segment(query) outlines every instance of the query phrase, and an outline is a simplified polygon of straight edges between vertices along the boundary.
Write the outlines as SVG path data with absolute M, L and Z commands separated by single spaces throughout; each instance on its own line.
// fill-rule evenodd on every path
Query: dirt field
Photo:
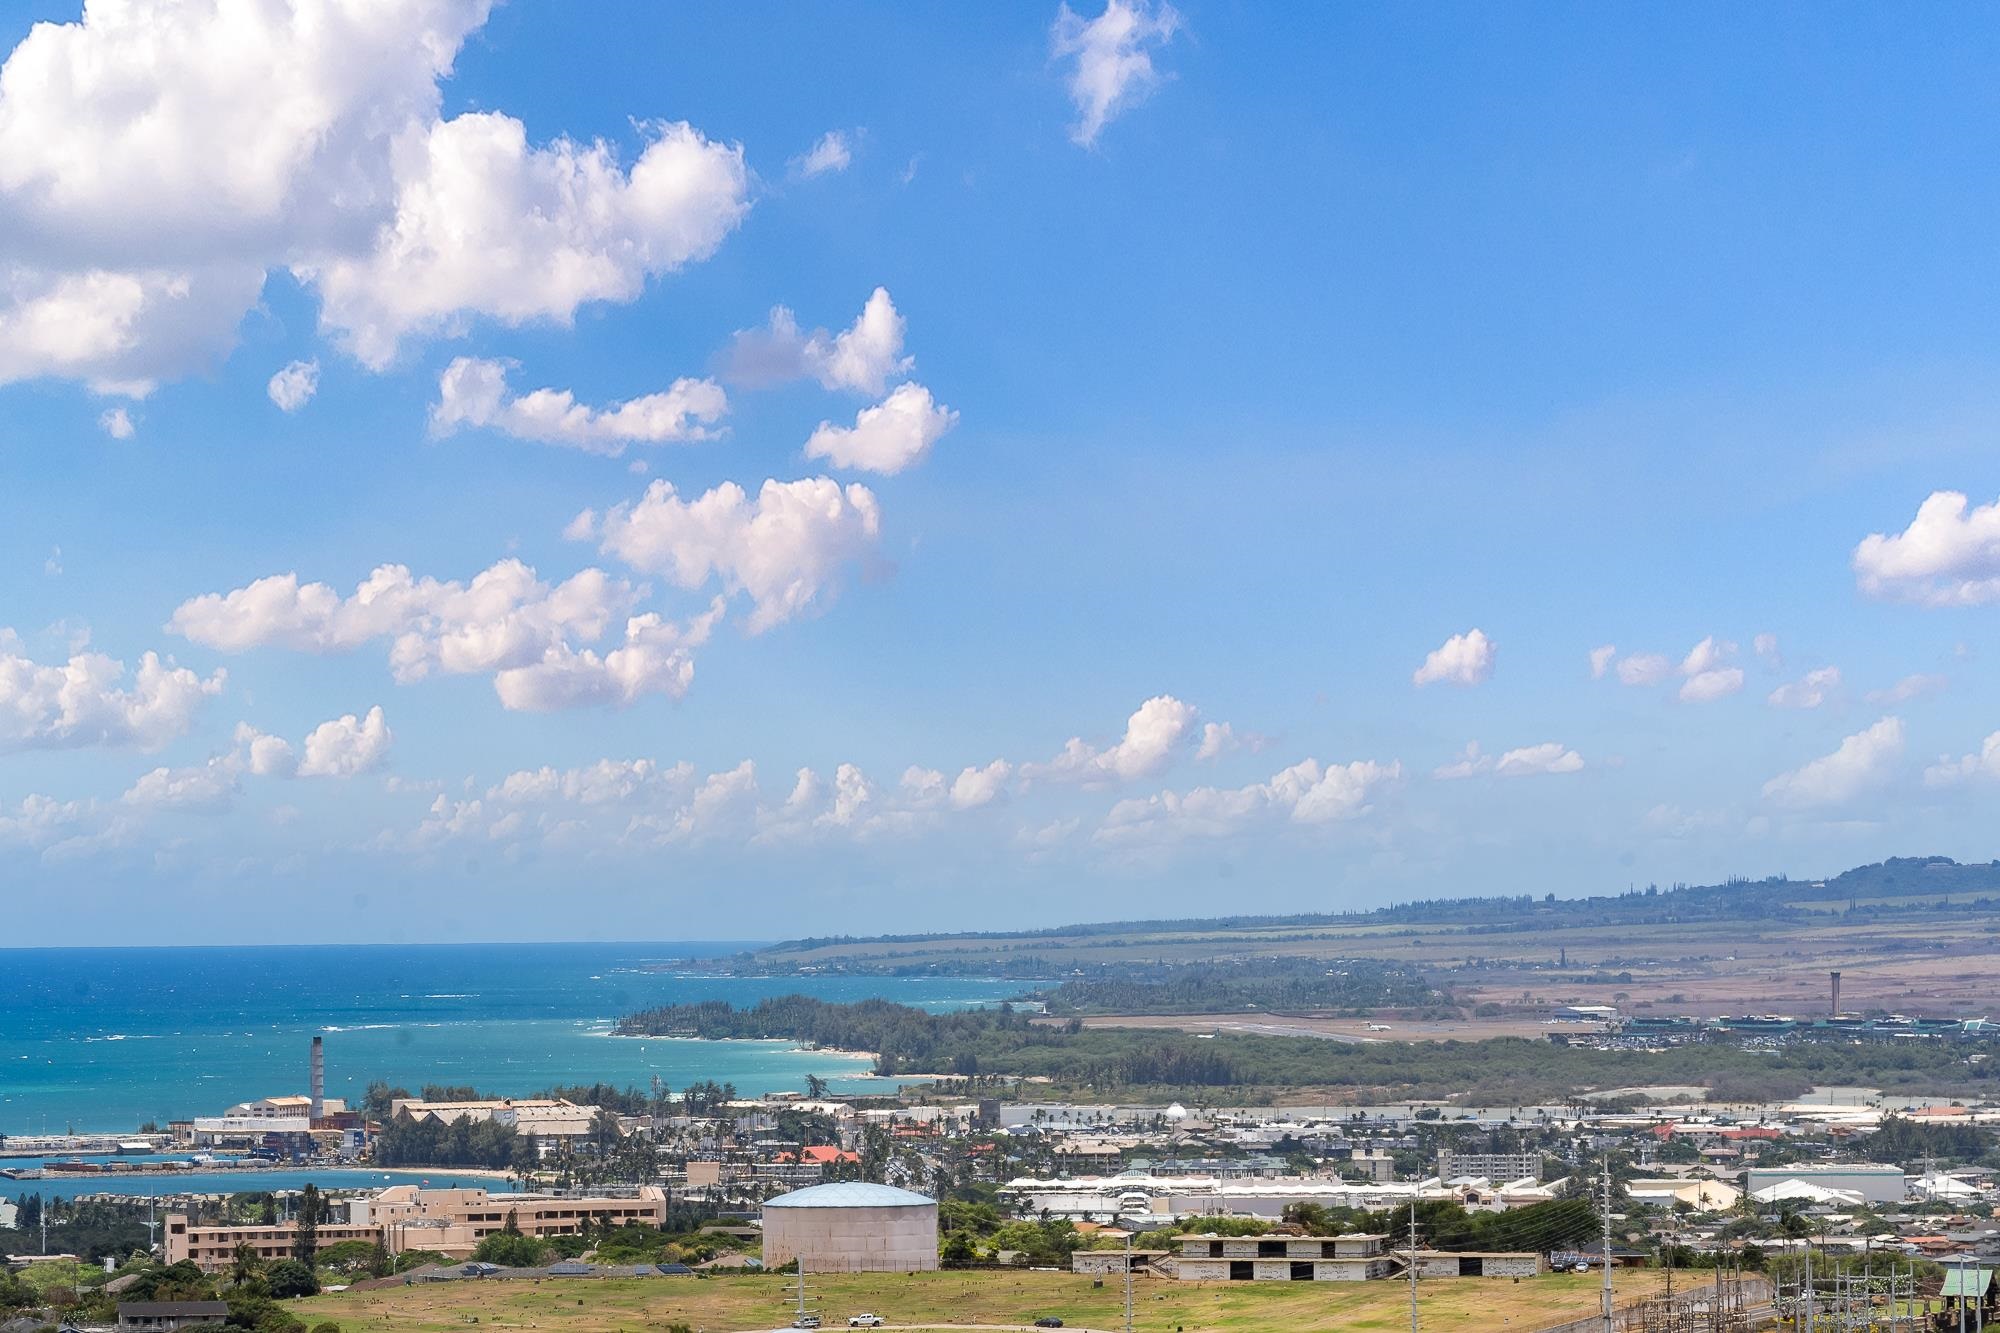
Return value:
M 678 1321 L 708 1333 L 781 1328 L 790 1322 L 779 1276 L 740 1274 L 697 1278 L 550 1280 L 542 1283 L 460 1282 L 320 1296 L 289 1307 L 309 1324 L 332 1319 L 347 1333 L 462 1333 L 467 1327 L 609 1333 L 659 1329 Z M 1118 1330 L 1123 1326 L 1121 1282 L 1053 1272 L 943 1272 L 911 1275 L 870 1274 L 812 1279 L 815 1302 L 828 1328 L 843 1328 L 850 1314 L 880 1313 L 896 1327 L 1018 1327 L 1044 1315 L 1057 1315 L 1072 1329 Z M 1183 1329 L 1190 1333 L 1327 1333 L 1408 1328 L 1408 1288 L 1400 1283 L 1180 1283 L 1149 1278 L 1136 1286 L 1134 1328 L 1153 1333 Z M 1598 1302 L 1596 1278 L 1565 1273 L 1521 1281 L 1460 1279 L 1425 1282 L 1419 1290 L 1424 1327 L 1476 1333 L 1531 1330 L 1590 1312 Z M 1656 1273 L 1619 1273 L 1619 1301 L 1650 1293 Z

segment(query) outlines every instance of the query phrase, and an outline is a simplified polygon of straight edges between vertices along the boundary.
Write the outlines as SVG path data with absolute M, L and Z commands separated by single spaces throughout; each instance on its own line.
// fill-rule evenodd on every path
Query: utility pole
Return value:
M 1673 1296 L 1674 1268 L 1678 1238 L 1678 1214 L 1670 1220 L 1669 1237 L 1665 1268 L 1665 1288 L 1664 1293 L 1669 1314 L 1673 1308 Z
M 1125 1333 L 1133 1333 L 1133 1266 L 1132 1236 L 1128 1230 L 1125 1241 L 1124 1286 L 1124 1309 Z
M 1417 1258 L 1418 1248 L 1418 1236 L 1416 1212 L 1416 1200 L 1413 1194 L 1410 1205 L 1408 1270 L 1410 1299 L 1410 1321 L 1411 1333 L 1419 1333 L 1418 1270 Z
M 1602 1187 L 1603 1193 L 1601 1227 L 1601 1255 L 1602 1265 L 1601 1316 L 1603 1333 L 1615 1333 L 1613 1282 L 1611 1272 L 1612 1257 L 1611 1214 L 1611 1179 L 1607 1152 L 1603 1160 Z
M 1872 1331 L 1874 1322 L 1873 1309 L 1872 1266 L 1872 1235 L 1864 1238 L 1864 1263 L 1863 1286 L 1864 1319 L 1866 1327 Z

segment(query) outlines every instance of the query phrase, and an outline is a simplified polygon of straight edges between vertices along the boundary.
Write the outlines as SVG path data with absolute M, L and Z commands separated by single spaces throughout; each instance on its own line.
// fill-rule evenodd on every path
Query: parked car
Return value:
M 881 1316 L 873 1313 L 862 1313 L 848 1317 L 847 1324 L 849 1328 L 878 1328 L 883 1326 L 885 1322 Z
M 806 1313 L 797 1316 L 793 1322 L 792 1327 L 802 1329 L 817 1329 L 821 1327 L 821 1317 L 815 1313 Z
M 1036 1328 L 1064 1328 L 1064 1322 L 1061 1318 L 1054 1316 L 1044 1316 L 1033 1321 Z

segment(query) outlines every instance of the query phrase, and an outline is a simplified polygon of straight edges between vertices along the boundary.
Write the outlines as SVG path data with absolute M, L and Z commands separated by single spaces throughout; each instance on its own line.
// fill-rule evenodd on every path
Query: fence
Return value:
M 1614 1308 L 1610 1328 L 1613 1333 L 1741 1333 L 1764 1323 L 1776 1292 L 1771 1282 L 1760 1276 L 1724 1274 L 1714 1281 L 1668 1296 L 1646 1297 Z M 1606 1326 L 1601 1313 L 1538 1329 L 1534 1333 L 1604 1333 Z

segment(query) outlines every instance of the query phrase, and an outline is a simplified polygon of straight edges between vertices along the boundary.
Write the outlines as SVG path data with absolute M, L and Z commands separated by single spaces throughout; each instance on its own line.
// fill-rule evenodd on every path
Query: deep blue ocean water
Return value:
M 703 1079 L 732 1083 L 745 1094 L 801 1088 L 806 1073 L 818 1073 L 843 1092 L 892 1091 L 897 1083 L 869 1077 L 866 1060 L 779 1043 L 612 1038 L 609 1024 L 624 1013 L 665 1002 L 715 998 L 742 1004 L 793 991 L 838 1001 L 880 996 L 936 1010 L 994 1001 L 1020 992 L 1019 982 L 923 978 L 823 977 L 735 978 L 652 970 L 672 959 L 731 953 L 738 946 L 701 943 L 197 947 L 134 949 L 0 949 L 0 1133 L 132 1131 L 142 1122 L 218 1114 L 234 1102 L 306 1090 L 310 1038 L 326 1037 L 327 1095 L 355 1101 L 376 1077 L 414 1089 L 425 1083 L 469 1084 L 498 1095 L 522 1095 L 561 1082 L 648 1086 L 654 1074 L 674 1090 Z

